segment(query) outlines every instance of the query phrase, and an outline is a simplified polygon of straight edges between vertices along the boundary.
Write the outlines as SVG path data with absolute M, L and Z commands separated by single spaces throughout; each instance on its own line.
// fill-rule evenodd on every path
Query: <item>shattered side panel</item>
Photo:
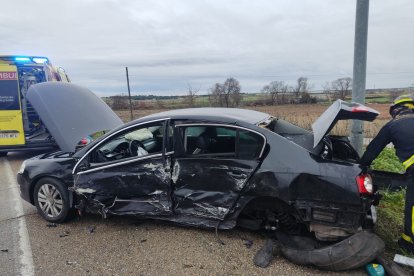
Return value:
M 327 161 L 312 154 L 293 143 L 286 140 L 282 141 L 276 137 L 268 136 L 268 141 L 271 149 L 263 161 L 260 167 L 251 178 L 244 189 L 231 214 L 227 218 L 236 218 L 241 210 L 253 200 L 257 198 L 271 197 L 283 202 L 287 206 L 291 207 L 303 215 L 302 219 L 309 221 L 322 215 L 312 213 L 315 208 L 324 216 L 328 216 L 331 209 L 335 209 L 335 222 L 330 222 L 331 225 L 341 223 L 349 225 L 360 225 L 359 221 L 365 216 L 366 209 L 361 208 L 361 200 L 355 178 L 362 171 L 358 165 L 344 162 Z
M 174 211 L 178 214 L 185 214 L 216 219 L 223 219 L 228 213 L 235 203 L 241 191 L 252 173 L 258 165 L 258 161 L 235 160 L 229 159 L 225 160 L 210 158 L 184 158 L 176 160 L 173 167 L 172 178 L 174 185 L 173 202 L 174 200 Z
M 169 171 L 170 161 L 164 162 L 163 157 L 153 158 L 153 159 L 138 161 L 127 164 L 91 172 L 85 172 L 75 176 L 75 185 L 73 189 L 85 203 L 85 208 L 91 209 L 95 209 L 104 216 L 107 214 L 137 214 L 154 215 L 161 214 L 163 215 L 172 213 L 170 175 Z

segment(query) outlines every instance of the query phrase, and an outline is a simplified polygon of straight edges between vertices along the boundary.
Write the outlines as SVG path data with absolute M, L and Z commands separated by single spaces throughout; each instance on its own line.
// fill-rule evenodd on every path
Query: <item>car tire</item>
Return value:
M 40 215 L 46 220 L 50 222 L 64 222 L 69 216 L 70 211 L 69 200 L 69 195 L 67 187 L 60 181 L 56 179 L 52 178 L 42 178 L 37 182 L 35 187 L 33 196 L 35 205 Z
M 6 157 L 8 153 L 9 152 L 0 152 L 0 157 Z

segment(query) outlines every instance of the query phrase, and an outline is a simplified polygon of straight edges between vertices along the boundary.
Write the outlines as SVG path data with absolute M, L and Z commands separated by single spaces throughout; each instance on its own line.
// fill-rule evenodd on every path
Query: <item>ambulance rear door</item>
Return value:
M 13 65 L 4 64 L 0 64 L 0 146 L 13 145 L 25 145 L 25 136 L 23 126 L 23 121 L 20 97 L 17 67 Z

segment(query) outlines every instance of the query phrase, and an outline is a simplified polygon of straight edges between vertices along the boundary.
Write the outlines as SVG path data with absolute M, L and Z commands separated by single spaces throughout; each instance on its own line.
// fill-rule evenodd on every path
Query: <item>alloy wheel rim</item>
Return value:
M 43 184 L 40 188 L 38 192 L 38 202 L 40 207 L 44 214 L 45 214 L 49 217 L 53 218 L 59 216 L 62 211 L 63 207 L 63 200 L 61 195 L 57 188 L 53 185 L 51 184 Z

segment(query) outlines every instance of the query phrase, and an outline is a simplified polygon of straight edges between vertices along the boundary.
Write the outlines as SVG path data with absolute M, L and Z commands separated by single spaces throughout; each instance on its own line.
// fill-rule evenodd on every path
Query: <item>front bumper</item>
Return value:
M 17 181 L 19 185 L 20 189 L 20 194 L 21 198 L 30 203 L 33 205 L 34 205 L 33 199 L 30 195 L 30 189 L 31 191 L 30 183 L 28 179 L 27 174 L 26 175 L 24 171 L 23 174 L 19 173 L 17 175 Z

